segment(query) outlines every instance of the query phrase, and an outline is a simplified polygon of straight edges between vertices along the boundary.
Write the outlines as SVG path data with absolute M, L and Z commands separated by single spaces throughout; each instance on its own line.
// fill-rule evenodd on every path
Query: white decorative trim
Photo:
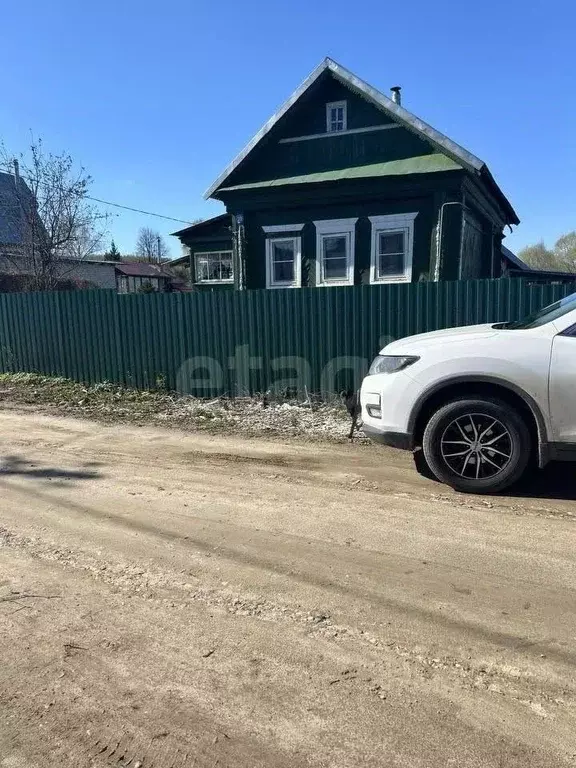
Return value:
M 347 130 L 347 100 L 338 100 L 340 101 L 330 102 L 326 104 L 326 131 L 329 133 L 341 133 Z M 342 130 L 331 130 L 331 110 L 337 108 L 342 108 L 343 112 L 343 126 Z
M 328 132 L 317 134 L 279 139 L 278 144 L 298 142 L 319 139 L 332 138 L 336 135 L 340 136 L 345 135 L 357 134 L 387 130 L 399 128 L 402 127 L 396 123 L 388 123 L 388 124 L 377 126 L 371 126 L 353 129 L 348 129 L 344 131 L 334 132 Z
M 266 239 L 266 287 L 270 289 L 285 288 L 297 288 L 301 287 L 301 237 L 274 237 Z M 272 280 L 272 244 L 279 241 L 283 242 L 288 241 L 292 241 L 294 245 L 294 282 L 278 283 Z
M 305 226 L 303 223 L 301 224 L 271 225 L 262 227 L 263 231 L 268 234 L 277 233 L 290 232 L 294 232 L 301 231 Z
M 370 284 L 400 283 L 411 282 L 412 278 L 413 247 L 414 237 L 414 222 L 419 212 L 374 216 L 369 217 L 372 227 L 371 250 Z M 405 238 L 404 271 L 402 275 L 379 278 L 377 274 L 378 242 L 378 234 L 382 232 L 400 232 L 404 232 Z
M 233 251 L 221 250 L 217 250 L 213 251 L 202 251 L 193 253 L 194 269 L 194 284 L 230 284 L 234 282 L 234 268 Z M 231 278 L 219 280 L 214 280 L 210 279 L 204 280 L 199 280 L 197 277 L 198 272 L 197 263 L 197 258 L 212 256 L 216 254 L 229 256 L 231 260 L 233 273 Z
M 402 107 L 330 58 L 326 58 L 303 82 L 234 159 L 209 188 L 205 194 L 206 199 L 211 197 L 255 147 L 313 84 L 328 70 L 336 80 L 357 93 L 402 125 L 412 129 L 416 134 L 428 140 L 441 151 L 473 173 L 478 174 L 485 166 L 483 161 Z
M 356 228 L 357 218 L 325 220 L 313 221 L 316 228 L 316 287 L 322 287 L 349 285 L 354 285 L 355 241 Z M 322 279 L 322 265 L 323 243 L 324 238 L 328 236 L 340 236 L 338 235 L 347 237 L 347 275 L 346 279 L 337 281 L 331 280 L 326 281 Z
M 353 218 L 339 219 L 334 219 L 313 221 L 313 223 L 318 230 L 324 230 L 332 232 L 334 227 L 343 227 L 345 228 L 354 227 L 358 220 L 358 216 Z

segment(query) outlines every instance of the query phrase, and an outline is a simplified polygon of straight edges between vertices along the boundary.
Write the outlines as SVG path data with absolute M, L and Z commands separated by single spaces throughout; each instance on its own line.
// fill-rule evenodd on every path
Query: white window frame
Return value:
M 419 212 L 375 216 L 369 217 L 372 226 L 370 284 L 400 283 L 411 282 L 412 276 L 414 232 L 414 222 Z M 385 232 L 390 233 L 403 232 L 405 245 L 404 258 L 404 268 L 403 273 L 397 276 L 378 277 L 378 242 L 379 234 Z
M 354 285 L 354 279 L 355 247 L 356 223 L 359 218 L 355 218 L 313 221 L 316 228 L 316 287 L 323 287 L 349 285 Z M 322 276 L 323 244 L 325 238 L 345 235 L 347 244 L 347 276 L 345 279 L 333 280 L 323 280 Z
M 347 130 L 347 100 L 341 100 L 343 101 L 330 102 L 326 104 L 326 133 L 341 133 Z M 331 110 L 335 108 L 343 108 L 343 128 L 340 130 L 332 129 Z
M 230 284 L 234 282 L 234 271 L 233 252 L 225 250 L 216 251 L 194 252 L 194 278 L 195 284 Z M 216 255 L 217 254 L 221 257 L 225 255 L 230 257 L 232 264 L 232 277 L 224 279 L 198 279 L 198 259 Z
M 273 228 L 279 235 L 274 237 L 268 237 L 266 240 L 266 287 L 271 289 L 282 288 L 301 288 L 301 236 L 280 236 L 282 231 L 292 232 L 300 230 L 304 225 L 299 226 L 298 230 L 293 224 L 290 228 L 283 229 Z M 273 243 L 278 242 L 292 241 L 294 250 L 294 280 L 289 282 L 287 281 L 278 282 L 273 280 L 272 256 L 273 254 Z M 268 228 L 264 227 L 265 231 Z

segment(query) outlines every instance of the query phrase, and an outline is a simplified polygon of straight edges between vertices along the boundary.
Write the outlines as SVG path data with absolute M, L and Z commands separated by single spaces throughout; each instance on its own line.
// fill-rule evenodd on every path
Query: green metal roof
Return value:
M 262 181 L 221 188 L 219 192 L 265 188 L 295 184 L 328 182 L 342 180 L 417 174 L 456 170 L 461 170 L 463 167 L 447 156 L 440 154 L 426 155 L 391 161 L 341 169 Z

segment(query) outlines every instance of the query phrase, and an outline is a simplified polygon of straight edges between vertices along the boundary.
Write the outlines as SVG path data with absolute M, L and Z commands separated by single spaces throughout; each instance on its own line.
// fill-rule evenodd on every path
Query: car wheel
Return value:
M 455 400 L 445 405 L 433 414 L 426 426 L 423 438 L 423 450 L 426 461 L 434 474 L 440 481 L 460 491 L 471 493 L 492 493 L 500 491 L 519 480 L 527 466 L 532 450 L 530 434 L 524 420 L 516 410 L 503 402 L 493 399 L 475 398 Z

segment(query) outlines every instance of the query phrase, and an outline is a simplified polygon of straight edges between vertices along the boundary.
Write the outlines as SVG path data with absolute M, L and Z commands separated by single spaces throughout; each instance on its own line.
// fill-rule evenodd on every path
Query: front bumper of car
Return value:
M 367 375 L 361 385 L 360 398 L 362 412 L 363 430 L 368 437 L 377 442 L 394 447 L 409 450 L 413 449 L 410 422 L 411 413 L 422 391 L 422 385 L 413 380 L 406 371 L 402 370 L 394 373 Z

